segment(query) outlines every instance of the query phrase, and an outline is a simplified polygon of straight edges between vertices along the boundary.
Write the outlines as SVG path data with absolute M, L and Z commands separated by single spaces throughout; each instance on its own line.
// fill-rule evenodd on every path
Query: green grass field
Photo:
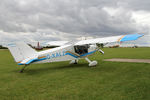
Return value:
M 142 63 L 132 63 L 110 62 L 104 62 L 103 59 L 110 58 L 123 58 L 150 59 L 150 48 L 104 48 L 105 54 L 103 55 L 97 52 L 97 53 L 89 57 L 92 60 L 97 60 L 99 64 L 95 67 L 88 67 L 88 63 L 84 59 L 79 61 L 79 64 L 75 65 L 69 65 L 68 62 L 49 63 L 43 64 L 33 64 L 26 68 L 25 73 L 19 73 L 20 68 L 14 61 L 11 55 L 8 50 L 0 50 L 0 100 L 150 100 L 150 64 Z

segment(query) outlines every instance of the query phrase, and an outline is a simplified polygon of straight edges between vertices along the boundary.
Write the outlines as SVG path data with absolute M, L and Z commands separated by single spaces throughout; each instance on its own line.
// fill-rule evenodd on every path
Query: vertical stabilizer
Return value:
M 32 48 L 28 45 L 22 42 L 17 42 L 19 43 L 14 43 L 8 44 L 8 48 L 10 51 L 16 62 L 19 62 L 25 59 L 36 56 L 37 54 L 37 52 Z

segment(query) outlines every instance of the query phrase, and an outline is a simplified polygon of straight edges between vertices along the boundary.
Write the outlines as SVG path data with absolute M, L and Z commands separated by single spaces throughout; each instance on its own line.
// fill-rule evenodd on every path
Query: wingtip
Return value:
M 137 40 L 139 38 L 145 35 L 143 34 L 135 33 L 137 34 L 133 34 L 125 35 L 120 41 L 120 42 L 127 41 Z

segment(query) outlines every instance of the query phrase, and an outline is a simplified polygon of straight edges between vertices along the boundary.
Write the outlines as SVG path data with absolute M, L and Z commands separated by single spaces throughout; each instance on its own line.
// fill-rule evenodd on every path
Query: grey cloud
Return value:
M 128 9 L 137 10 L 143 10 L 150 11 L 150 7 L 149 4 L 150 6 L 150 1 L 148 0 L 120 0 L 120 2 L 118 2 L 118 5 L 124 7 Z
M 62 38 L 74 36 L 73 38 L 74 38 L 81 35 L 81 36 L 85 34 L 89 36 L 99 36 L 118 35 L 127 33 L 131 33 L 142 32 L 143 28 L 147 30 L 149 29 L 142 26 L 137 25 L 137 23 L 132 18 L 132 16 L 131 11 L 137 8 L 138 3 L 136 3 L 136 0 L 131 1 L 127 0 L 129 3 L 125 1 L 117 0 L 62 0 L 9 0 L 1 0 L 0 7 L 0 29 L 9 34 L 11 34 L 10 38 L 17 35 L 21 37 L 25 36 L 28 41 L 27 37 L 31 39 L 32 40 L 53 40 L 62 39 Z M 124 7 L 129 9 L 123 9 L 119 10 L 116 14 L 112 16 L 108 12 L 103 9 L 105 7 L 111 7 L 116 9 L 120 7 Z M 6 35 L 0 33 L 0 35 L 5 37 Z M 140 6 L 139 9 L 144 9 L 144 7 Z M 62 37 L 57 37 L 57 35 L 61 36 Z M 15 37 L 11 39 L 15 40 Z M 55 36 L 53 37 L 51 39 L 51 36 Z M 62 35 L 59 34 L 64 34 Z M 9 38 L 4 38 L 7 39 Z

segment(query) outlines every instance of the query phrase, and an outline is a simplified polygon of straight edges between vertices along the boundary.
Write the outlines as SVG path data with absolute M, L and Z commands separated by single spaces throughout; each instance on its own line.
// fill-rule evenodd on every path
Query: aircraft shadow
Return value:
M 54 65 L 56 66 L 52 67 L 51 68 L 52 65 L 49 66 L 51 67 L 46 67 L 45 68 L 41 66 L 39 69 L 39 67 L 35 69 L 35 67 L 33 70 L 33 66 L 31 69 L 29 65 L 26 69 L 25 69 L 23 73 L 30 75 L 41 73 L 45 73 L 48 72 L 52 73 L 58 70 L 68 69 L 72 68 L 70 69 L 76 68 L 80 68 L 87 67 L 88 69 L 88 64 L 84 63 L 86 64 L 73 64 L 69 65 L 71 64 L 65 65 L 56 65 L 58 66 Z M 19 70 L 15 70 L 14 72 L 19 72 Z

